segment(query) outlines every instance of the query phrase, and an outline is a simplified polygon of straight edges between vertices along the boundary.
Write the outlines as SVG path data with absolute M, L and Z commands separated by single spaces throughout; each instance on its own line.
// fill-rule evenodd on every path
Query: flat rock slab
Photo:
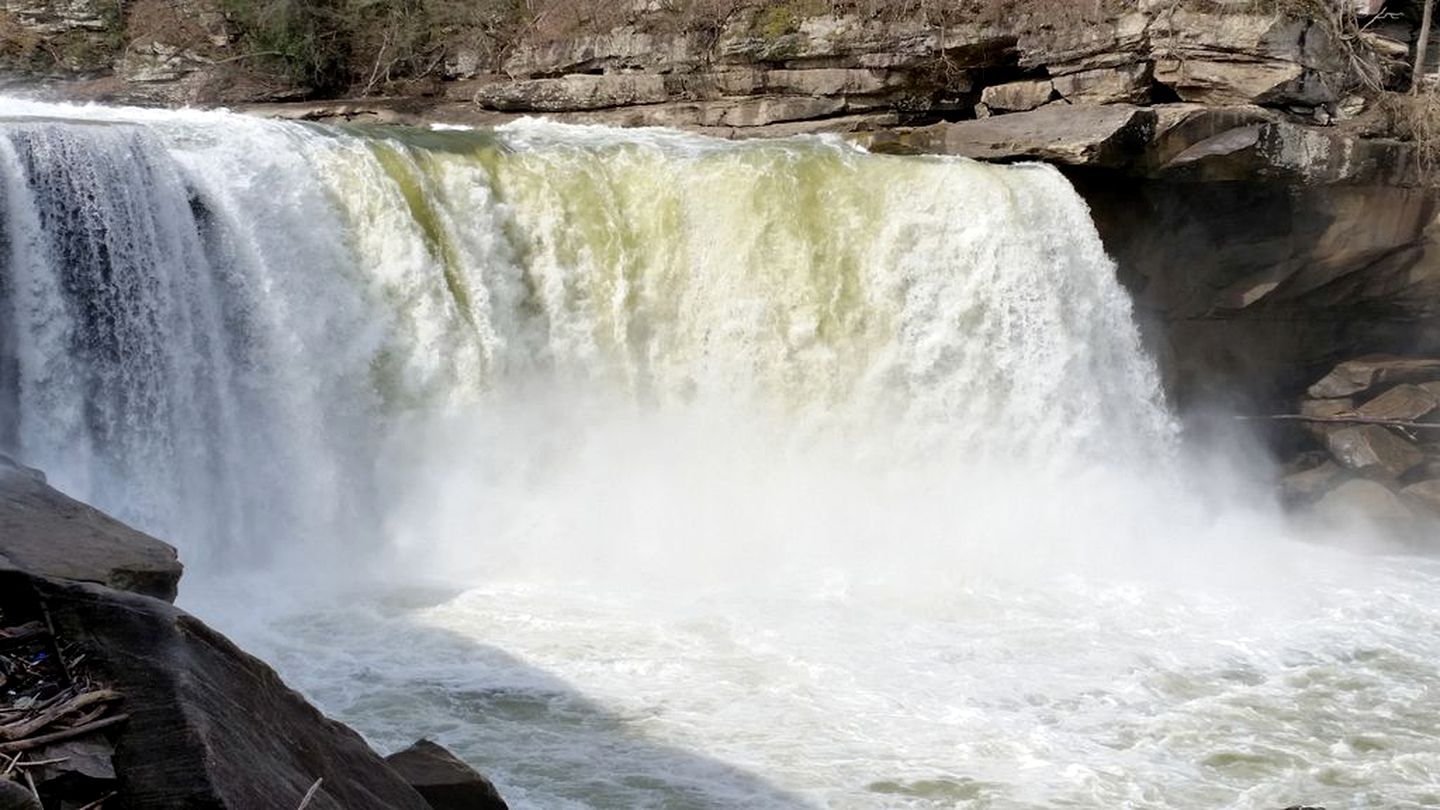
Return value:
M 385 758 L 388 763 L 402 778 L 422 795 L 434 810 L 508 810 L 507 805 L 492 783 L 443 747 L 428 740 L 421 740 L 409 748 Z
M 914 129 L 897 129 L 859 137 L 859 142 L 876 152 L 942 154 L 963 156 L 979 160 L 1043 160 L 1069 165 L 1121 167 L 1131 161 L 1136 153 L 1144 150 L 1154 135 L 1157 115 L 1152 111 L 1129 105 L 1085 105 L 1051 104 L 1039 109 L 983 119 L 940 124 Z
M 1404 421 L 1418 421 L 1430 415 L 1440 408 L 1440 397 L 1424 387 L 1412 384 L 1401 384 L 1368 401 L 1356 409 L 1356 413 L 1364 418 Z
M 0 455 L 0 568 L 9 567 L 52 578 L 96 583 L 173 602 L 182 570 L 174 548 L 50 487 L 39 472 L 27 469 Z
M 1318 399 L 1346 397 L 1365 392 L 1382 385 L 1409 382 L 1422 382 L 1440 380 L 1440 358 L 1408 357 L 1381 355 L 1373 355 L 1340 363 L 1328 374 L 1308 389 L 1309 396 Z

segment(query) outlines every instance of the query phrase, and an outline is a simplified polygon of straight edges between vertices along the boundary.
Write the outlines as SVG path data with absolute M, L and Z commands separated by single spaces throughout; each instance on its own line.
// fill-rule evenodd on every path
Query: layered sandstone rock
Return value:
M 455 804 L 432 804 L 349 728 L 329 719 L 286 686 L 271 668 L 240 650 L 226 638 L 171 604 L 181 571 L 173 549 L 51 489 L 40 474 L 0 457 L 0 620 L 0 632 L 9 620 L 44 617 L 25 625 L 53 640 L 48 654 L 71 659 L 63 678 L 83 659 L 86 683 L 102 683 L 106 694 L 118 693 L 119 714 L 83 733 L 31 750 L 31 760 L 52 763 L 51 771 L 31 771 L 48 806 L 62 806 L 76 780 L 90 780 L 127 807 L 294 808 L 314 788 L 308 808 L 418 810 Z M 442 782 L 449 795 L 480 796 L 478 785 L 489 786 L 486 802 L 468 806 L 505 807 L 493 787 L 472 771 L 464 785 L 458 785 L 459 761 L 447 761 L 448 777 L 436 777 L 436 756 L 429 756 L 423 777 Z M 33 807 L 12 781 L 0 775 L 0 807 Z M 13 709 L 0 694 L 0 708 Z
M 175 598 L 182 570 L 173 547 L 131 528 L 49 486 L 41 473 L 21 466 L 0 455 L 0 569 L 19 569 L 43 576 L 60 579 L 98 583 L 116 589 L 136 592 L 169 601 Z

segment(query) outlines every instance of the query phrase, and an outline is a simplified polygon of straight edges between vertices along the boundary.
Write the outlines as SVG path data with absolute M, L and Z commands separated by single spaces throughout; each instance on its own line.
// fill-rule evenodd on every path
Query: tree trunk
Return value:
M 1418 35 L 1416 50 L 1416 59 L 1412 77 L 1412 94 L 1418 94 L 1424 83 L 1427 52 L 1432 24 L 1434 5 L 1434 0 L 1424 0 L 1422 19 Z

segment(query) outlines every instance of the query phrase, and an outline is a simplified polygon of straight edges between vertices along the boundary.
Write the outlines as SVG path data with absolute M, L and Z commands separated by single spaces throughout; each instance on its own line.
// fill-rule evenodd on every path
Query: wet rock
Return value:
M 1320 465 L 1285 475 L 1280 481 L 1280 491 L 1282 502 L 1288 506 L 1294 507 L 1314 503 L 1333 488 L 1347 476 L 1346 471 L 1333 461 L 1327 459 Z
M 128 721 L 113 728 L 115 751 L 113 763 L 129 807 L 294 808 L 318 778 L 325 781 L 309 805 L 312 810 L 350 810 L 382 807 L 397 810 L 426 810 L 427 803 L 350 729 L 325 717 L 282 682 L 275 672 L 193 617 L 160 600 L 86 583 L 67 582 L 14 571 L 0 571 L 0 592 L 14 595 L 27 588 L 47 604 L 58 634 L 79 645 L 105 681 L 122 694 Z
M 1416 515 L 1400 496 L 1385 486 L 1376 482 L 1362 479 L 1353 479 L 1343 483 L 1322 497 L 1312 509 L 1312 515 L 1333 526 L 1345 526 L 1361 519 L 1400 534 L 1409 532 L 1414 526 Z
M 1440 409 L 1440 397 L 1423 387 L 1411 384 L 1401 384 L 1364 403 L 1355 410 L 1358 415 L 1366 418 L 1403 421 L 1420 421 Z
M 387 763 L 409 784 L 421 794 L 433 810 L 507 810 L 507 805 L 491 782 L 441 746 L 428 740 L 421 740 L 410 747 L 386 758 Z
M 1435 516 L 1440 516 L 1440 480 L 1427 480 L 1405 487 L 1400 494 L 1405 497 L 1409 503 Z
M 1326 445 L 1333 458 L 1344 467 L 1370 478 L 1394 480 L 1399 478 L 1424 460 L 1424 453 L 1417 447 L 1385 427 L 1374 425 L 1353 425 L 1329 430 L 1325 436 Z
M 173 546 L 130 528 L 91 507 L 73 499 L 48 486 L 40 474 L 11 464 L 0 463 L 0 569 L 11 567 L 46 576 L 70 580 L 94 582 L 167 600 L 175 598 L 182 569 Z
M 1440 358 L 1408 357 L 1385 355 L 1372 355 L 1340 363 L 1327 375 L 1309 389 L 1309 395 L 1314 398 L 1338 398 L 1366 392 L 1380 385 L 1410 382 L 1427 382 L 1440 378 Z

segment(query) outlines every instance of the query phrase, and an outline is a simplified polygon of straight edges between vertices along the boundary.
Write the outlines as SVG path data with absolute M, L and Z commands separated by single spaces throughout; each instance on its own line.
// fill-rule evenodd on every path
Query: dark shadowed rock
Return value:
M 387 757 L 387 761 L 403 779 L 421 794 L 433 810 L 508 810 L 506 803 L 492 783 L 441 746 L 428 740 L 421 740 L 405 750 Z
M 1387 428 L 1375 425 L 1354 425 L 1328 431 L 1325 436 L 1326 445 L 1332 456 L 1343 466 L 1368 477 L 1380 479 L 1397 479 L 1422 462 L 1425 456 L 1420 449 Z
M 136 592 L 169 601 L 175 598 L 182 567 L 172 546 L 131 528 L 47 485 L 44 476 L 0 455 L 0 568 L 12 567 L 40 575 L 62 579 L 100 583 L 116 589 Z
M 15 782 L 6 778 L 0 780 L 0 810 L 43 810 L 42 806 L 29 790 Z
M 127 807 L 290 810 L 319 778 L 324 783 L 309 805 L 312 810 L 427 810 L 426 802 L 351 729 L 324 716 L 283 683 L 275 672 L 193 617 L 160 600 L 85 583 L 65 582 L 16 571 L 0 571 L 0 591 L 13 595 L 27 588 L 46 602 L 58 634 L 79 646 L 111 687 L 124 694 L 123 709 L 130 719 L 115 729 L 113 766 Z
M 1430 358 L 1373 355 L 1339 363 L 1327 376 L 1309 388 L 1310 396 L 1316 398 L 1339 398 L 1365 392 L 1379 385 L 1406 382 L 1417 382 L 1430 381 L 1440 378 L 1440 359 Z

